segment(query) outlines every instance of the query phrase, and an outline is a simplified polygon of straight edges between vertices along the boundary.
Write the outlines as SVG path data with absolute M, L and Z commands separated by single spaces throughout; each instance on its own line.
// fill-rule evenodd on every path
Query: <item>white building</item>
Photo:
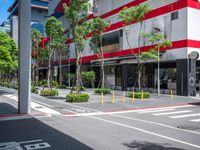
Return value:
M 162 92 L 168 92 L 169 89 L 173 89 L 178 95 L 193 95 L 196 89 L 196 85 L 193 81 L 195 82 L 197 73 L 197 83 L 200 79 L 199 71 L 200 73 L 200 64 L 197 60 L 197 70 L 196 67 L 196 61 L 188 59 L 189 55 L 192 51 L 200 52 L 200 20 L 197 18 L 200 17 L 200 2 L 197 0 L 94 0 L 92 3 L 95 15 L 107 20 L 111 25 L 107 31 L 103 36 L 103 48 L 105 52 L 104 56 L 106 61 L 106 85 L 109 87 L 125 90 L 130 90 L 134 87 L 137 75 L 137 62 L 129 49 L 121 21 L 118 16 L 119 11 L 126 7 L 132 7 L 147 3 L 152 9 L 146 17 L 142 29 L 143 32 L 152 33 L 153 30 L 158 29 L 168 39 L 172 41 L 173 46 L 168 49 L 162 50 L 160 58 L 161 63 L 160 76 Z M 152 89 L 157 87 L 157 61 L 152 61 L 145 64 L 145 68 L 143 71 L 142 81 L 144 86 Z M 97 78 L 100 73 L 99 62 L 96 55 L 89 45 L 89 37 L 83 53 L 82 63 L 84 64 L 83 70 L 88 70 L 92 69 L 97 72 Z M 49 4 L 49 14 L 55 16 L 64 23 L 66 29 L 68 26 L 67 22 L 63 15 L 63 3 L 70 3 L 70 0 L 52 0 Z M 131 44 L 136 52 L 138 47 L 137 41 L 139 32 L 139 24 L 135 23 L 131 23 L 131 33 L 130 37 Z M 63 67 L 69 63 L 73 64 L 75 56 L 74 43 L 69 41 L 68 43 L 70 50 L 70 61 L 65 57 L 63 57 Z M 144 51 L 148 50 L 152 44 L 146 40 L 144 40 L 141 50 Z M 74 66 L 70 68 L 75 72 Z M 54 64 L 56 66 L 57 62 L 56 58 Z

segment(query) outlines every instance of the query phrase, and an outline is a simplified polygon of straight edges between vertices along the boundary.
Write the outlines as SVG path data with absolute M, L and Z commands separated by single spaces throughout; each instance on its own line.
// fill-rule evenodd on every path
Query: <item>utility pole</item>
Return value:
M 18 98 L 19 96 L 18 105 L 18 113 L 23 114 L 29 114 L 30 112 L 30 102 L 31 102 L 30 98 L 31 72 L 31 0 L 19 0 L 19 33 L 19 59 L 19 83 Z

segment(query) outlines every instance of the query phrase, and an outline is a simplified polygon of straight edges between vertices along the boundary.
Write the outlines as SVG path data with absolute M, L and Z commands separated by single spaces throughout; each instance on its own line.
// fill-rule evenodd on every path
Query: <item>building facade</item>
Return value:
M 31 24 L 32 28 L 35 28 L 39 30 L 40 32 L 44 34 L 44 23 L 45 21 L 48 17 L 48 3 L 51 1 L 49 0 L 31 0 Z M 18 29 L 19 31 L 18 23 L 19 25 L 18 16 L 18 4 L 19 6 L 18 0 L 15 0 L 11 6 L 9 7 L 8 11 L 10 14 L 8 18 L 10 20 L 11 24 L 11 37 L 16 41 L 14 42 L 18 43 Z
M 124 30 L 122 21 L 119 19 L 118 14 L 124 7 L 133 7 L 137 5 L 146 4 L 146 3 L 150 6 L 151 10 L 146 16 L 142 28 L 142 32 L 151 33 L 155 30 L 157 30 L 172 42 L 172 48 L 160 49 L 160 81 L 161 93 L 167 93 L 172 89 L 177 95 L 189 95 L 194 96 L 200 85 L 199 83 L 200 77 L 200 64 L 199 57 L 197 61 L 190 57 L 191 51 L 198 55 L 200 46 L 200 21 L 196 18 L 200 17 L 200 2 L 197 0 L 94 0 L 90 1 L 92 5 L 91 10 L 93 10 L 93 16 L 89 17 L 91 19 L 95 16 L 99 16 L 107 21 L 112 25 L 102 34 L 105 62 L 106 86 L 111 88 L 123 90 L 132 90 L 136 83 L 137 77 L 137 62 L 128 45 Z M 156 60 L 150 60 L 147 62 L 143 62 L 145 67 L 142 72 L 142 87 L 155 92 L 158 78 L 157 76 L 158 68 Z M 82 58 L 83 70 L 94 70 L 97 75 L 97 83 L 100 77 L 100 62 L 94 50 L 90 46 L 90 37 L 88 37 L 87 43 L 82 54 Z M 70 3 L 70 0 L 52 0 L 49 4 L 49 15 L 53 15 L 63 22 L 63 25 L 66 29 L 69 28 L 67 21 L 64 17 L 63 12 L 63 3 Z M 63 69 L 70 64 L 70 68 L 71 72 L 75 71 L 74 67 L 75 57 L 74 43 L 70 39 L 67 43 L 70 51 L 69 56 L 63 56 Z M 126 28 L 130 27 L 131 32 L 129 39 L 134 50 L 137 54 L 138 47 L 139 23 L 133 23 Z M 142 44 L 141 51 L 148 51 L 152 43 L 145 39 L 143 39 Z M 56 69 L 58 62 L 57 64 L 56 53 L 53 64 Z
M 0 31 L 8 33 L 10 36 L 10 29 L 11 31 L 10 22 L 8 21 L 4 21 L 0 26 Z

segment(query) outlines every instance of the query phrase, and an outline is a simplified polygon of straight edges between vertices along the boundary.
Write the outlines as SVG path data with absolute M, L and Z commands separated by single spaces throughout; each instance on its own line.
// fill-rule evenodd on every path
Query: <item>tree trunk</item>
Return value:
M 105 77 L 104 64 L 104 58 L 102 46 L 102 39 L 100 36 L 100 49 L 101 55 L 100 53 L 101 57 L 101 65 L 102 77 L 101 84 L 101 88 L 105 88 Z
M 59 82 L 61 86 L 62 84 L 62 72 L 61 59 L 61 53 L 59 56 Z
M 48 64 L 48 77 L 47 84 L 49 91 L 51 88 L 51 60 L 53 52 L 54 51 L 50 52 Z
M 77 59 L 76 60 L 76 93 L 79 94 L 80 92 L 80 80 L 81 82 L 80 77 L 80 53 L 77 47 L 77 45 L 75 45 Z
M 140 34 L 141 34 L 143 22 L 140 22 L 139 37 L 138 38 L 138 50 L 139 48 L 137 60 L 138 66 L 138 86 L 140 93 L 141 91 L 141 62 L 140 58 L 141 50 L 141 35 Z

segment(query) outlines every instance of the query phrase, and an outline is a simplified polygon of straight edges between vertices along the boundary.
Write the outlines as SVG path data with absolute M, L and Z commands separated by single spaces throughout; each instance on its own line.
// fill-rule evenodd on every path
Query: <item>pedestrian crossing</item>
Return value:
M 156 117 L 157 116 L 166 116 L 171 119 L 181 119 L 185 118 L 189 120 L 191 122 L 196 122 L 196 123 L 200 122 L 200 113 L 195 113 L 195 111 L 190 109 L 191 108 L 187 107 L 189 108 L 185 107 L 176 108 L 171 107 L 167 108 L 159 108 L 144 110 L 138 112 L 136 113 L 143 114 L 151 114 L 151 115 Z

